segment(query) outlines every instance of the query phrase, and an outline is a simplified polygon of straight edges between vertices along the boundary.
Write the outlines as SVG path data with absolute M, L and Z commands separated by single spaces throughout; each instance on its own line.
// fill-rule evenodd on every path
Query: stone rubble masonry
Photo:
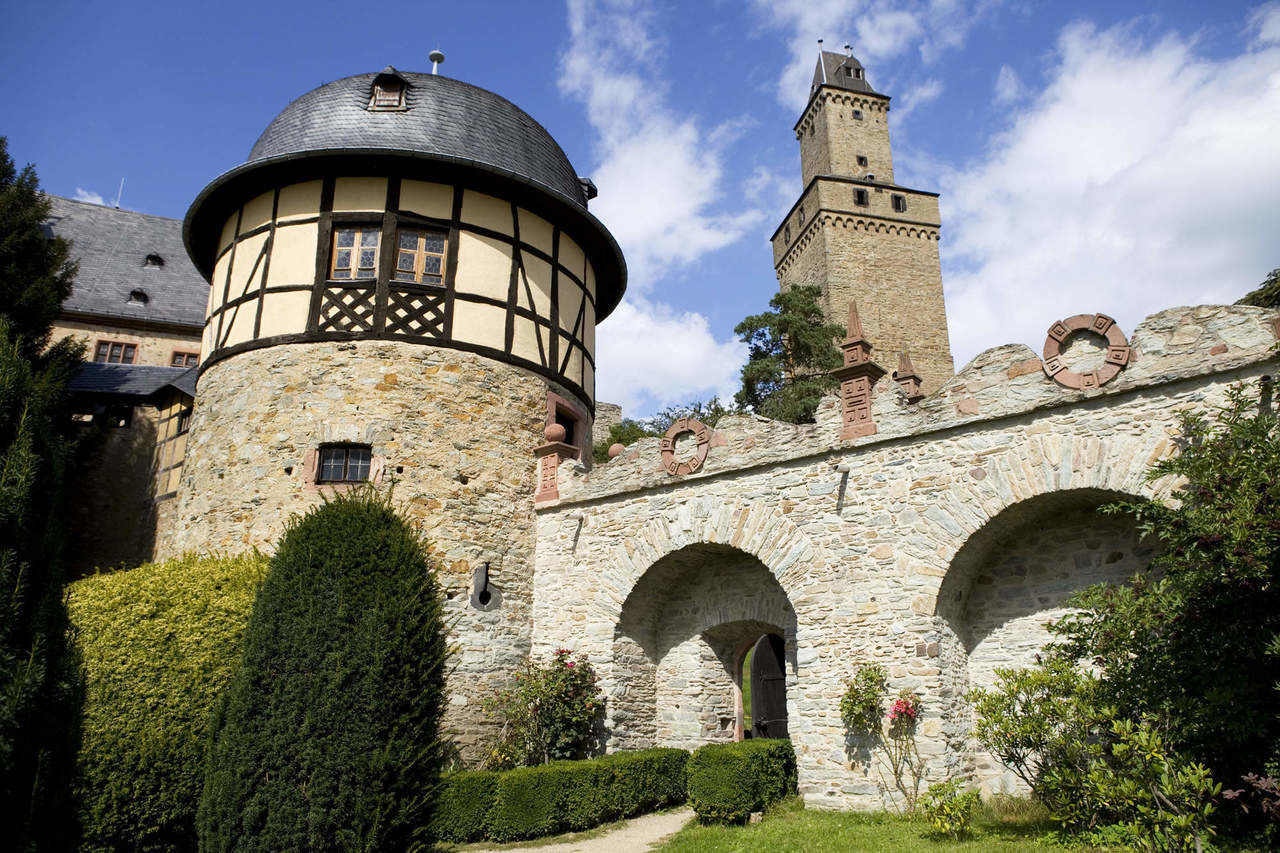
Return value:
M 911 405 L 890 377 L 881 380 L 872 401 L 877 434 L 839 442 L 839 400 L 825 399 L 814 425 L 782 424 L 751 416 L 725 417 L 715 427 L 719 441 L 698 473 L 674 478 L 661 471 L 657 439 L 641 439 L 616 458 L 591 470 L 571 460 L 559 466 L 559 500 L 538 508 L 531 641 L 535 654 L 565 646 L 590 655 L 609 701 L 606 724 L 611 748 L 671 739 L 683 743 L 726 736 L 735 679 L 737 632 L 782 629 L 786 640 L 789 726 L 798 756 L 801 794 L 812 807 L 883 808 L 883 780 L 864 746 L 847 739 L 837 709 L 844 682 L 860 662 L 877 661 L 889 668 L 891 688 L 919 691 L 925 708 L 918 735 L 931 781 L 970 770 L 989 788 L 1009 787 L 1009 780 L 969 740 L 971 713 L 962 696 L 967 688 L 988 683 L 994 666 L 1026 662 L 1071 590 L 1142 567 L 1148 554 L 1122 518 L 1101 520 L 1092 510 L 1117 496 L 1168 497 L 1176 483 L 1145 479 L 1149 465 L 1177 451 L 1180 412 L 1219 406 L 1231 384 L 1275 372 L 1278 311 L 1233 305 L 1170 309 L 1145 319 L 1129 337 L 1135 357 L 1113 382 L 1092 391 L 1064 389 L 1045 376 L 1034 353 L 1020 344 L 989 349 L 923 400 Z
M 815 176 L 824 175 L 862 176 L 870 173 L 880 181 L 893 183 L 893 167 L 888 124 L 889 98 L 823 86 L 811 99 L 803 115 L 794 128 L 801 147 L 802 182 L 807 185 Z M 867 166 L 859 166 L 857 156 L 867 157 Z M 862 118 L 855 118 L 855 111 L 860 111 Z
M 621 424 L 624 415 L 622 405 L 614 403 L 597 402 L 595 416 L 593 423 L 593 434 L 592 438 L 593 444 L 603 442 L 609 437 L 612 427 Z
M 446 722 L 467 757 L 475 759 L 488 729 L 479 704 L 484 696 L 508 679 L 528 651 L 534 539 L 535 447 L 543 441 L 548 385 L 544 380 L 512 366 L 454 350 L 397 342 L 362 341 L 290 344 L 249 351 L 214 364 L 202 375 L 174 518 L 159 534 L 158 556 L 164 558 L 191 550 L 235 552 L 255 548 L 271 551 L 290 516 L 319 504 L 324 490 L 303 481 L 306 454 L 325 442 L 362 442 L 385 459 L 385 480 L 393 483 L 393 500 L 431 541 L 444 569 L 441 576 L 457 649 Z M 473 568 L 488 560 L 492 582 L 502 593 L 501 608 L 484 613 L 467 606 Z

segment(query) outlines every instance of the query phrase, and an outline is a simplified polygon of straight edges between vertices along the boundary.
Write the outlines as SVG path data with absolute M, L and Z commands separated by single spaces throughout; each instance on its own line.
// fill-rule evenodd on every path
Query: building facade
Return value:
M 295 100 L 267 127 L 244 164 L 213 180 L 192 205 L 183 232 L 194 266 L 208 282 L 193 410 L 175 387 L 158 387 L 157 494 L 169 508 L 150 522 L 156 555 L 273 547 L 290 516 L 317 504 L 326 493 L 369 481 L 386 488 L 431 541 L 440 560 L 458 654 L 446 721 L 464 756 L 475 760 L 491 730 L 480 704 L 527 656 L 566 647 L 588 655 L 603 679 L 606 747 L 685 746 L 762 734 L 791 736 L 806 802 L 828 808 L 882 807 L 888 789 L 867 743 L 847 735 L 838 716 L 845 681 L 862 663 L 883 663 L 893 686 L 921 696 L 920 742 L 931 779 L 962 775 L 996 791 L 1014 782 L 972 743 L 965 690 L 991 681 L 995 667 L 1029 664 L 1072 591 L 1139 570 L 1153 552 L 1127 521 L 1095 511 L 1118 496 L 1169 498 L 1178 484 L 1146 480 L 1147 467 L 1177 450 L 1180 412 L 1213 408 L 1233 382 L 1261 380 L 1275 370 L 1280 311 L 1228 306 L 1176 308 L 1150 316 L 1127 336 L 1104 312 L 1047 319 L 1044 352 L 997 345 L 953 373 L 938 264 L 938 197 L 894 184 L 887 123 L 889 98 L 874 91 L 853 57 L 823 53 L 798 131 L 805 190 L 773 239 L 780 287 L 819 284 L 829 316 L 846 325 L 839 393 L 823 401 L 814 424 L 792 425 L 739 414 L 712 428 L 684 418 L 662 439 L 643 439 L 593 467 L 589 451 L 594 421 L 618 417 L 595 403 L 595 330 L 623 298 L 626 265 L 611 235 L 586 209 L 595 187 L 578 176 L 548 132 L 507 100 L 454 79 L 390 69 L 331 82 Z M 768 681 L 746 719 L 743 679 Z

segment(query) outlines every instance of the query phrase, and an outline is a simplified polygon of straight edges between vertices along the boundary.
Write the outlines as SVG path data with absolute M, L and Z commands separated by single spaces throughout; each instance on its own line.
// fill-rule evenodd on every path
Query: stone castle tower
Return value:
M 610 233 L 586 209 L 595 186 L 578 176 L 550 134 L 522 110 L 494 93 L 442 76 L 387 69 L 323 85 L 292 102 L 269 124 L 242 165 L 214 179 L 194 201 L 183 226 L 188 252 L 210 286 L 198 387 L 175 515 L 158 533 L 158 556 L 273 546 L 290 515 L 317 504 L 325 493 L 363 482 L 394 484 L 393 498 L 433 542 L 446 569 L 443 579 L 458 647 L 448 723 L 466 754 L 483 734 L 480 698 L 508 679 L 530 647 L 537 457 L 590 459 L 595 380 L 595 327 L 622 299 L 627 270 Z
M 801 148 L 803 192 L 772 237 L 774 263 L 780 286 L 821 285 L 823 307 L 829 321 L 844 326 L 851 300 L 856 302 L 868 340 L 876 347 L 876 361 L 892 366 L 907 351 L 928 393 L 955 373 L 949 345 L 938 249 L 940 222 L 937 194 L 895 184 L 888 124 L 890 98 L 872 89 L 862 65 L 852 56 L 823 51 L 815 70 L 809 101 L 794 129 Z

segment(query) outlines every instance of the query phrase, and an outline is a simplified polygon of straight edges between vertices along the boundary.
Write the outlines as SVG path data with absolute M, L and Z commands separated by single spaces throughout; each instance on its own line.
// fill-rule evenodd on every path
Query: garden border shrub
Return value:
M 89 576 L 68 585 L 67 598 L 74 642 L 85 673 L 86 688 L 75 791 L 82 828 L 82 850 L 153 849 L 195 849 L 196 803 L 201 792 L 208 720 L 218 694 L 229 681 L 238 662 L 241 642 L 257 588 L 266 572 L 267 558 L 255 552 L 232 557 L 192 554 L 127 570 Z
M 695 751 L 689 759 L 687 784 L 689 799 L 702 823 L 744 823 L 752 814 L 796 791 L 796 760 L 791 741 L 782 739 L 752 739 L 740 742 L 708 744 Z
M 659 748 L 615 753 L 597 759 L 562 761 L 504 771 L 463 771 L 443 777 L 437 810 L 432 822 L 432 836 L 439 841 L 460 843 L 479 840 L 512 841 L 592 828 L 606 822 L 643 813 L 686 801 L 687 750 Z

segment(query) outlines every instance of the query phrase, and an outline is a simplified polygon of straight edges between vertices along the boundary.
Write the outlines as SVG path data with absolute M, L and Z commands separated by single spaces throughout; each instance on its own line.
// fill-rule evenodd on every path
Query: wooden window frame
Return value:
M 198 351 L 180 350 L 173 350 L 171 354 L 170 366 L 187 368 L 199 365 L 198 364 L 200 354 Z M 178 364 L 175 363 L 179 356 L 183 356 L 183 364 Z
M 903 213 L 907 212 L 907 201 L 905 195 L 899 194 L 893 194 L 891 197 L 891 202 L 893 211 L 899 213 Z
M 862 188 L 854 188 L 854 202 L 855 206 L 865 207 L 869 206 L 869 194 L 867 190 Z
M 363 219 L 359 221 L 343 222 L 334 222 L 330 235 L 329 260 L 327 267 L 327 281 L 341 283 L 378 282 L 381 269 L 381 256 L 383 247 L 384 229 L 383 224 L 370 219 Z M 359 267 L 359 252 L 372 248 L 374 252 L 374 262 L 371 275 L 360 276 L 356 274 L 367 268 Z M 348 277 L 337 277 L 338 252 L 343 250 L 352 252 L 350 267 L 342 267 L 352 274 Z M 354 231 L 353 244 L 349 247 L 338 247 L 338 239 L 342 231 Z M 372 246 L 366 246 L 363 241 L 366 234 L 376 235 L 377 243 Z
M 441 289 L 445 288 L 445 279 L 448 267 L 449 229 L 421 225 L 408 221 L 396 220 L 394 231 L 394 256 L 395 262 L 389 272 L 389 282 L 393 284 L 412 284 Z M 425 243 L 428 232 L 441 237 L 442 247 L 440 253 L 426 250 Z M 412 253 L 414 260 L 413 270 L 401 270 L 399 263 L 401 253 Z M 425 270 L 427 257 L 439 257 L 439 274 L 428 274 Z M 401 237 L 410 232 L 416 233 L 417 237 L 415 249 L 402 248 Z M 423 280 L 425 275 L 432 275 L 439 278 L 438 282 Z M 409 279 L 399 278 L 401 272 L 410 273 L 413 277 Z
M 315 484 L 320 485 L 352 485 L 372 481 L 373 467 L 373 458 L 372 447 L 366 444 L 352 443 L 336 443 L 321 445 L 318 449 L 315 472 Z M 338 479 L 325 478 L 325 463 L 326 453 L 332 453 L 339 450 L 343 453 L 342 470 L 342 477 Z M 351 478 L 351 454 L 353 450 L 363 451 L 366 456 L 364 463 L 364 476 L 359 478 Z
M 93 363 L 120 364 L 137 364 L 139 344 L 107 339 L 99 339 L 95 341 Z M 120 347 L 120 358 L 112 361 L 111 354 L 114 347 Z M 107 348 L 106 357 L 100 360 L 98 356 L 99 352 L 105 345 Z M 124 360 L 124 355 L 127 351 L 130 356 L 129 360 Z

